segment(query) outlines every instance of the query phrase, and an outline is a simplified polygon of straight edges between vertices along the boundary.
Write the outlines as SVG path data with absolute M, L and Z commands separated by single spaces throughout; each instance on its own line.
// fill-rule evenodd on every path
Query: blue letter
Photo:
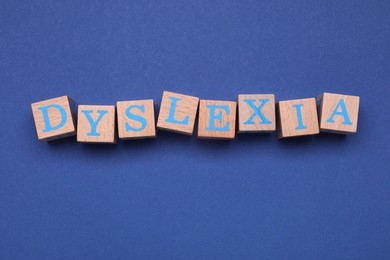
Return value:
M 301 108 L 304 105 L 302 104 L 297 104 L 292 106 L 296 109 L 297 115 L 298 127 L 297 125 L 296 130 L 308 129 L 307 128 L 307 126 L 303 125 L 302 119 Z
M 131 126 L 126 122 L 126 132 L 131 130 L 132 131 L 137 132 L 141 131 L 146 128 L 147 122 L 144 117 L 142 117 L 138 115 L 132 114 L 130 112 L 131 109 L 136 108 L 137 108 L 143 113 L 145 112 L 144 105 L 131 105 L 133 106 L 129 106 L 126 110 L 126 116 L 130 119 L 140 122 L 142 125 L 141 127 L 137 128 L 135 128 Z
M 97 111 L 99 114 L 99 116 L 97 120 L 95 121 L 94 122 L 91 116 L 92 110 L 81 110 L 82 113 L 84 113 L 88 120 L 91 126 L 91 131 L 88 133 L 86 134 L 89 136 L 101 136 L 99 135 L 101 134 L 96 132 L 96 128 L 98 124 L 101 120 L 105 114 L 107 114 L 108 111 L 106 110 L 97 110 Z
M 333 123 L 335 122 L 333 118 L 336 115 L 340 115 L 344 117 L 344 122 L 341 123 L 347 125 L 352 125 L 352 123 L 349 118 L 345 104 L 343 99 L 340 99 L 339 103 L 338 104 L 330 117 L 326 122 Z M 337 111 L 339 107 L 341 108 L 341 112 L 337 112 Z
M 207 105 L 207 109 L 208 107 L 210 110 L 210 123 L 209 127 L 206 128 L 206 130 L 225 131 L 229 131 L 229 128 L 230 122 L 227 122 L 225 126 L 223 127 L 217 127 L 214 125 L 214 121 L 217 120 L 220 122 L 218 123 L 222 123 L 222 112 L 219 112 L 218 115 L 215 115 L 215 109 L 224 109 L 227 115 L 229 115 L 230 111 L 229 106 L 217 105 Z
M 45 130 L 44 128 L 43 132 L 47 132 L 56 130 L 63 127 L 65 124 L 67 120 L 67 116 L 64 108 L 61 106 L 57 104 L 54 104 L 46 106 L 40 107 L 37 109 L 42 111 L 42 112 L 45 125 Z M 56 126 L 51 126 L 48 114 L 48 109 L 50 108 L 54 108 L 58 109 L 61 115 L 61 122 Z
M 271 124 L 271 123 L 264 115 L 261 111 L 261 110 L 265 104 L 270 100 L 268 99 L 259 99 L 260 103 L 259 107 L 256 107 L 254 103 L 256 101 L 253 99 L 246 99 L 248 100 L 243 100 L 254 110 L 254 114 L 244 123 L 245 125 L 250 124 L 254 124 L 253 120 L 257 114 L 261 119 L 260 125 L 261 124 Z
M 172 102 L 170 109 L 170 111 L 168 119 L 164 120 L 166 121 L 164 122 L 173 123 L 184 125 L 187 125 L 189 120 L 189 116 L 187 116 L 181 121 L 179 121 L 175 119 L 174 118 L 176 106 L 177 101 L 182 99 L 174 97 L 169 97 L 169 98 Z

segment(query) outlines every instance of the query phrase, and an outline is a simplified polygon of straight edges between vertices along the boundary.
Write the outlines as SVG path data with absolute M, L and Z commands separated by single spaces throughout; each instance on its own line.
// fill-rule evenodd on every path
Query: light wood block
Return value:
M 236 115 L 236 111 L 237 103 L 232 101 L 201 100 L 199 107 L 198 133 L 198 137 L 201 138 L 229 139 L 234 139 L 235 135 Z
M 95 143 L 116 143 L 115 134 L 115 106 L 107 106 L 85 105 L 78 105 L 78 116 L 77 139 L 78 142 Z
M 66 137 L 75 135 L 76 131 L 73 117 L 71 108 L 73 105 L 73 100 L 67 96 L 59 97 L 31 104 L 34 119 L 37 133 L 39 140 L 49 141 Z
M 238 122 L 239 120 L 238 129 L 239 134 L 240 133 L 272 132 L 276 130 L 275 107 L 275 98 L 274 94 L 242 94 L 238 96 Z
M 315 98 L 308 98 L 306 99 L 299 99 L 295 100 L 281 101 L 277 104 L 279 121 L 279 130 L 278 137 L 281 138 L 301 136 L 319 134 L 318 116 L 317 115 L 316 102 Z
M 194 125 L 198 108 L 199 98 L 191 96 L 170 92 L 164 90 L 158 119 L 157 126 L 160 129 L 176 132 L 189 135 L 192 135 L 194 129 Z
M 117 111 L 118 131 L 118 135 L 120 139 L 145 138 L 152 137 L 156 137 L 155 122 L 154 107 L 154 103 L 152 99 L 147 100 L 127 101 L 121 101 L 117 102 Z
M 318 105 L 320 122 L 320 131 L 324 132 L 328 132 L 340 134 L 347 134 L 356 133 L 357 131 L 358 115 L 360 98 L 357 96 L 345 95 L 329 93 L 324 93 L 317 98 Z

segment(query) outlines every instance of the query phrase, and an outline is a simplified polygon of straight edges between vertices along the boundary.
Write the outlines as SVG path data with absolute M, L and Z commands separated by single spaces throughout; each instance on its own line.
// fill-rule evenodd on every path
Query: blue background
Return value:
M 390 259 L 389 97 L 390 67 L 390 1 L 183 1 L 3 1 L 0 10 L 0 88 L 1 94 L 0 259 Z M 231 142 L 206 140 L 160 131 L 157 139 L 120 142 L 116 145 L 84 145 L 71 138 L 48 144 L 37 140 L 30 103 L 68 94 L 79 104 L 113 105 L 116 101 L 153 98 L 158 112 L 163 90 L 195 95 L 203 99 L 235 100 L 240 93 L 275 93 L 278 100 L 314 97 L 325 91 L 361 96 L 358 133 L 348 137 L 329 134 L 279 141 L 274 134 L 239 135 Z

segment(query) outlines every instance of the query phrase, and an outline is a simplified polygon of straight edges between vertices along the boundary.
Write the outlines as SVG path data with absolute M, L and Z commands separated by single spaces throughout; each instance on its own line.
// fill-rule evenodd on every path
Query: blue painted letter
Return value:
M 38 110 L 42 111 L 44 121 L 45 125 L 45 129 L 41 132 L 48 132 L 56 130 L 62 128 L 65 124 L 67 120 L 67 117 L 65 109 L 61 106 L 57 104 L 53 104 L 47 106 L 39 107 Z M 54 108 L 58 109 L 61 115 L 61 122 L 56 126 L 52 126 L 51 127 L 48 113 L 48 109 L 50 108 Z
M 333 123 L 335 122 L 333 118 L 336 115 L 340 115 L 344 117 L 344 121 L 341 123 L 347 125 L 352 125 L 352 123 L 349 118 L 345 104 L 343 99 L 340 99 L 340 100 L 330 117 L 326 122 Z M 341 110 L 340 112 L 336 111 L 339 109 L 340 106 Z
M 301 107 L 304 105 L 302 104 L 296 104 L 292 106 L 296 109 L 298 125 L 298 126 L 294 129 L 299 130 L 307 129 L 307 126 L 304 125 L 302 120 Z
M 100 122 L 104 115 L 108 113 L 108 111 L 106 110 L 97 110 L 97 111 L 99 114 L 99 116 L 97 120 L 95 121 L 94 122 L 91 116 L 92 110 L 81 110 L 81 111 L 87 118 L 91 126 L 91 131 L 88 133 L 86 134 L 89 136 L 100 136 L 100 133 L 97 133 L 96 128 L 99 122 Z
M 129 106 L 126 110 L 126 116 L 130 119 L 140 122 L 143 125 L 139 126 L 141 127 L 135 128 L 131 126 L 126 121 L 126 133 L 127 131 L 131 131 L 138 132 L 144 130 L 147 124 L 147 122 L 145 118 L 141 116 L 133 114 L 131 114 L 130 110 L 134 108 L 135 108 L 139 109 L 143 114 L 145 111 L 144 105 L 131 105 L 133 106 Z
M 182 99 L 174 97 L 170 97 L 168 98 L 172 101 L 170 109 L 169 116 L 165 121 L 165 122 L 179 124 L 184 125 L 188 125 L 189 117 L 190 116 L 187 116 L 182 120 L 181 121 L 177 120 L 174 118 L 176 107 L 177 100 L 178 101 Z
M 222 123 L 222 111 L 220 111 L 216 116 L 215 113 L 215 109 L 223 109 L 226 113 L 228 116 L 230 113 L 230 111 L 229 106 L 217 105 L 207 105 L 207 109 L 208 107 L 210 110 L 210 123 L 209 127 L 206 128 L 206 130 L 223 131 L 229 131 L 230 122 L 228 122 L 222 127 L 217 127 L 214 125 L 214 121 L 217 120 L 220 122 L 218 123 Z
M 261 111 L 261 110 L 265 104 L 270 100 L 268 99 L 259 99 L 260 103 L 260 104 L 257 108 L 256 105 L 253 103 L 257 100 L 251 99 L 246 99 L 248 100 L 244 100 L 254 111 L 254 112 L 250 118 L 244 123 L 245 125 L 250 124 L 254 124 L 253 119 L 257 116 L 258 116 L 262 119 L 261 120 L 260 124 L 271 124 L 271 123 L 264 115 Z

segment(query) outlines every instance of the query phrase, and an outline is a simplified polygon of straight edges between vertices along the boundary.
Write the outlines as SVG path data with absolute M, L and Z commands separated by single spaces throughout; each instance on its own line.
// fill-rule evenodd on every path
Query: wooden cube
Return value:
M 201 100 L 199 107 L 198 133 L 198 137 L 201 138 L 229 139 L 234 139 L 235 135 L 236 113 L 237 102 L 227 101 Z
M 357 96 L 345 95 L 328 93 L 324 93 L 318 97 L 317 96 L 317 101 L 319 109 L 320 131 L 324 132 L 328 132 L 341 134 L 345 134 L 356 133 L 357 131 L 358 115 L 360 98 Z
M 164 90 L 158 119 L 157 126 L 160 129 L 176 132 L 189 135 L 192 135 L 194 129 L 194 125 L 199 101 L 199 98 L 191 96 L 165 91 Z
M 276 129 L 275 106 L 275 98 L 274 94 L 242 94 L 238 96 L 238 122 L 239 120 L 238 128 L 238 132 L 241 133 L 270 132 L 277 130 Z
M 316 102 L 315 98 L 308 98 L 306 99 L 301 99 L 284 101 L 280 101 L 277 106 L 278 110 L 279 124 L 279 130 L 278 137 L 280 138 L 300 136 L 319 134 L 318 118 L 316 106 Z
M 34 119 L 37 133 L 39 140 L 49 141 L 75 135 L 76 131 L 74 122 L 74 118 L 72 114 L 71 106 L 73 106 L 73 100 L 66 96 L 59 97 L 31 104 Z
M 96 143 L 116 143 L 115 134 L 115 106 L 107 106 L 85 105 L 78 105 L 78 115 L 77 138 L 77 142 Z
M 118 135 L 120 139 L 144 138 L 156 136 L 155 123 L 154 107 L 154 103 L 152 99 L 148 100 L 124 101 L 117 102 L 117 111 L 118 131 Z

